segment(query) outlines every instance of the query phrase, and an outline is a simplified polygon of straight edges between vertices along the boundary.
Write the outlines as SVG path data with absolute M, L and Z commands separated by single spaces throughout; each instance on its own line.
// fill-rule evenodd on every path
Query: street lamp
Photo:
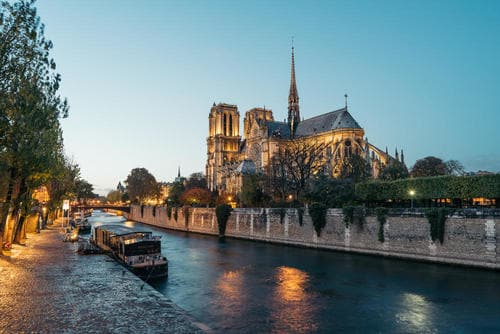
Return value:
M 409 193 L 411 201 L 411 210 L 413 210 L 413 199 L 416 192 L 414 192 L 416 191 L 412 189 L 408 191 L 410 192 Z

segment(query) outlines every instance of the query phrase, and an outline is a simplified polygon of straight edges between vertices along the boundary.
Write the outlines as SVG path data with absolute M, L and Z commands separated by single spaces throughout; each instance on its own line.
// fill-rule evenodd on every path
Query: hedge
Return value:
M 355 193 L 358 198 L 365 201 L 378 201 L 392 199 L 411 199 L 409 190 L 415 190 L 414 199 L 421 199 L 452 198 L 466 199 L 479 197 L 490 198 L 500 198 L 500 174 L 491 174 L 493 175 L 470 176 L 445 176 L 414 178 L 410 178 L 392 181 L 384 181 L 376 180 L 355 184 Z

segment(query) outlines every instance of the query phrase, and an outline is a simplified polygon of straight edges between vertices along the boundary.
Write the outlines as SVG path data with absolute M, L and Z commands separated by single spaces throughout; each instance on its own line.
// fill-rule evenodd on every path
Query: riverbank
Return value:
M 493 218 L 448 218 L 445 224 L 443 242 L 432 241 L 428 219 L 424 217 L 388 217 L 386 222 L 382 227 L 376 217 L 365 217 L 363 224 L 345 224 L 342 209 L 328 209 L 326 216 L 326 224 L 319 237 L 315 232 L 312 220 L 306 209 L 302 213 L 295 209 L 273 209 L 269 208 L 249 209 L 238 208 L 233 210 L 227 222 L 225 235 L 229 237 L 311 248 L 315 248 L 420 261 L 489 269 L 500 270 L 500 238 L 496 236 L 500 228 L 500 221 Z M 170 214 L 165 207 L 132 206 L 128 219 L 163 228 L 213 235 L 218 235 L 218 229 L 215 210 L 211 208 L 172 209 Z
M 105 255 L 82 256 L 75 253 L 77 244 L 62 243 L 63 235 L 55 228 L 42 230 L 40 234 L 29 234 L 25 246 L 14 245 L 10 257 L 0 256 L 0 332 L 55 333 L 200 333 L 209 329 L 197 323 L 171 301 Z

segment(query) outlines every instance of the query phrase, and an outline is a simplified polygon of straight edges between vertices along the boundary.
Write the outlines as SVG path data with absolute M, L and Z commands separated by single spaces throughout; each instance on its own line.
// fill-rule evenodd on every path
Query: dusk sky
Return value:
M 247 109 L 264 106 L 272 109 L 276 121 L 286 118 L 290 76 L 291 36 L 294 36 L 297 83 L 300 100 L 301 116 L 307 118 L 343 107 L 345 93 L 349 94 L 349 111 L 364 129 L 369 141 L 393 154 L 396 146 L 404 150 L 408 168 L 418 159 L 431 155 L 461 161 L 468 171 L 486 170 L 500 172 L 500 1 L 168 1 L 38 0 L 37 6 L 48 37 L 54 44 L 52 55 L 62 76 L 62 95 L 68 98 L 71 107 L 69 118 L 62 121 L 66 152 L 80 165 L 83 177 L 95 186 L 96 193 L 105 194 L 126 178 L 132 168 L 145 167 L 160 181 L 173 181 L 179 165 L 184 176 L 205 169 L 208 114 L 213 102 L 224 102 L 238 105 L 242 120 Z

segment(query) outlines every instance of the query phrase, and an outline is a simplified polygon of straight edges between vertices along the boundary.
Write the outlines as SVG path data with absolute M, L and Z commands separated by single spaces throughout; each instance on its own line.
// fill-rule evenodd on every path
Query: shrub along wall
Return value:
M 410 199 L 409 190 L 411 189 L 415 190 L 414 199 L 437 199 L 441 198 L 460 199 L 467 199 L 481 197 L 493 199 L 500 198 L 500 174 L 493 175 L 471 176 L 446 176 L 404 179 L 392 181 L 387 181 L 375 180 L 362 183 L 356 184 L 355 189 L 356 196 L 366 202 L 383 201 L 391 199 Z

